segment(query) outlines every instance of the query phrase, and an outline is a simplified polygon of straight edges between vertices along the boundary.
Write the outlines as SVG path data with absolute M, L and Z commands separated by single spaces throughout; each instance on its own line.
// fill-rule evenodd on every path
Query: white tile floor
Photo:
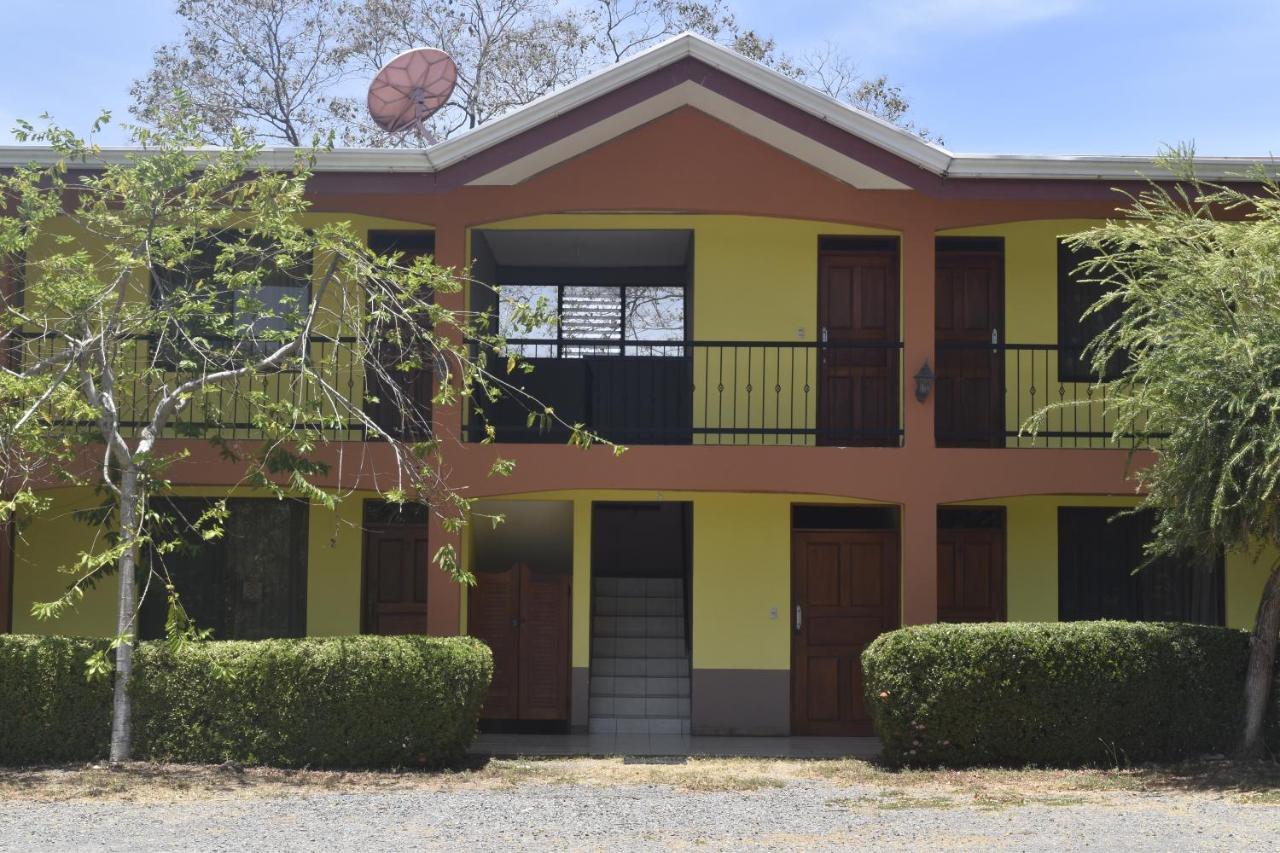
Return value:
M 872 758 L 880 753 L 879 739 L 872 737 L 752 737 L 640 734 L 580 734 L 558 735 L 485 733 L 479 736 L 470 749 L 470 754 L 496 757 L 601 756 L 711 756 L 719 757 Z

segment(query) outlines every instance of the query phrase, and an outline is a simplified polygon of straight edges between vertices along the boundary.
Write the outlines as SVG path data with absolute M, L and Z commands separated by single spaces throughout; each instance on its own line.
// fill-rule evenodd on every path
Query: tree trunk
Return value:
M 1261 757 L 1264 749 L 1263 728 L 1271 697 L 1277 642 L 1280 632 L 1280 563 L 1273 567 L 1265 586 L 1257 614 L 1255 627 L 1250 643 L 1250 652 L 1245 687 L 1245 709 L 1243 730 L 1236 756 L 1242 759 L 1256 759 Z
M 131 757 L 131 704 L 127 689 L 132 670 L 132 655 L 135 641 L 137 536 L 138 513 L 143 496 L 138 491 L 138 471 L 131 464 L 122 473 L 120 481 L 119 510 L 119 531 L 121 544 L 127 544 L 118 560 L 119 593 L 118 604 L 117 635 L 122 641 L 116 650 L 110 753 L 112 763 L 128 761 Z

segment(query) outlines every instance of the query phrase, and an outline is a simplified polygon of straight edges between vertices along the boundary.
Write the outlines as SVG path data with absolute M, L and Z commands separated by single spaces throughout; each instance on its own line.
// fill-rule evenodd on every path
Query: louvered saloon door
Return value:
M 515 720 L 563 720 L 568 718 L 569 685 L 570 579 L 568 575 L 540 573 L 521 563 L 506 572 L 477 573 L 477 584 L 468 593 L 468 632 L 490 646 L 494 657 L 494 674 L 491 689 L 482 711 L 485 718 Z

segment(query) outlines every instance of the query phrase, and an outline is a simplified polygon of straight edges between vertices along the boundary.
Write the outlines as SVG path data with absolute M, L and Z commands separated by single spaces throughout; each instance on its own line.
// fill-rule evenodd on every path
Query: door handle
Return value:
M 798 603 L 795 607 L 795 629 L 797 632 L 801 630 L 802 626 L 802 608 Z

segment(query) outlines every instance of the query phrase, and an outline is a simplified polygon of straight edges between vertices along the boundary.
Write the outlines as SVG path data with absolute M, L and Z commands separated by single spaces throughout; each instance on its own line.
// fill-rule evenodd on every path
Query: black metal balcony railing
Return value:
M 397 432 L 400 412 L 381 411 L 387 407 L 373 401 L 366 388 L 367 375 L 353 345 L 355 339 L 312 336 L 307 345 L 307 364 L 320 381 L 304 380 L 296 368 L 260 375 L 248 380 L 213 386 L 189 403 L 167 426 L 164 437 L 216 437 L 230 440 L 259 438 L 261 418 L 266 408 L 288 403 L 302 413 L 301 426 L 318 432 L 330 440 L 366 440 L 371 436 L 360 416 L 330 402 L 322 387 L 326 385 L 347 401 L 365 400 L 365 413 L 382 427 Z M 163 390 L 190 372 L 176 367 L 177 355 L 156 350 L 154 338 L 136 337 L 124 344 L 118 359 L 128 361 L 119 372 L 132 378 L 115 389 L 125 434 L 130 434 L 146 426 Z M 57 339 L 28 336 L 15 346 L 9 357 L 19 362 L 36 362 L 55 353 L 62 345 Z M 46 414 L 51 421 L 71 426 L 50 408 Z M 73 426 L 93 429 L 97 424 L 85 420 Z M 430 381 L 421 406 L 430 406 Z M 227 339 L 228 350 L 235 343 Z
M 530 400 L 551 406 L 562 421 L 581 424 L 605 438 L 624 444 L 789 445 L 852 445 L 897 446 L 901 443 L 901 343 L 896 341 L 831 344 L 808 342 L 710 341 L 655 341 L 579 340 L 510 340 L 508 345 L 531 363 L 534 371 L 511 378 L 531 399 L 509 396 L 485 407 L 483 418 L 473 411 L 470 422 L 472 440 L 483 437 L 485 421 L 494 426 L 499 442 L 560 442 L 567 437 L 564 427 L 527 422 Z
M 945 447 L 999 447 L 1112 448 L 1115 417 L 1107 404 L 1105 388 L 1076 379 L 1081 350 L 1052 344 L 999 344 L 941 341 L 937 342 L 935 420 L 937 443 Z M 1142 448 L 1158 442 L 1159 435 L 1128 434 L 1120 443 L 1127 448 Z M 1024 429 L 1037 414 L 1040 418 L 1034 431 Z

